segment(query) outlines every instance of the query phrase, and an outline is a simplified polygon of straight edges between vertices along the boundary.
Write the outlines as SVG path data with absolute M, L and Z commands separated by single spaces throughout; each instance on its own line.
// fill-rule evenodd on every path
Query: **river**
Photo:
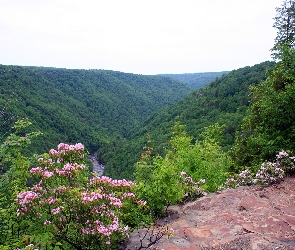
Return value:
M 90 155 L 89 158 L 92 162 L 93 170 L 93 172 L 95 172 L 100 176 L 102 176 L 104 171 L 105 165 L 105 164 L 99 162 L 96 157 L 95 154 L 94 155 Z

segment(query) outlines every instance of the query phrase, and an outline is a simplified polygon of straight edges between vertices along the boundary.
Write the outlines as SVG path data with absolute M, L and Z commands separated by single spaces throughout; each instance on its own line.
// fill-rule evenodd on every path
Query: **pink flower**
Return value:
M 44 225 L 48 225 L 52 223 L 51 222 L 47 220 L 44 222 Z
M 43 176 L 46 178 L 51 178 L 49 177 L 53 176 L 54 173 L 53 172 L 45 171 L 42 173 L 42 177 Z
M 49 204 L 53 204 L 58 200 L 54 199 L 56 198 L 50 197 L 46 199 L 45 198 L 45 202 L 47 202 Z
M 84 150 L 84 145 L 80 143 L 78 143 L 74 145 L 75 149 L 78 150 Z
M 51 213 L 55 215 L 61 212 L 61 211 L 65 208 L 61 206 L 56 208 L 55 208 L 51 210 Z
M 30 169 L 30 173 L 35 173 L 33 174 L 40 173 L 42 171 L 41 167 L 38 167 Z
M 134 193 L 128 193 L 124 194 L 124 197 L 135 198 L 135 197 Z
M 71 163 L 67 163 L 67 165 L 66 163 L 62 169 L 64 171 L 71 171 L 75 170 L 75 168 Z
M 137 204 L 142 205 L 140 206 L 145 206 L 147 202 L 143 200 L 139 200 L 138 202 L 137 200 Z
M 34 192 L 30 191 L 25 191 L 27 192 L 22 192 L 17 195 L 17 201 L 20 205 L 24 205 L 30 203 L 34 200 L 38 198 L 38 194 Z
M 69 145 L 64 143 L 60 143 L 58 146 L 58 150 L 68 150 L 69 149 Z
M 40 191 L 38 192 L 42 191 L 42 187 L 38 184 L 36 185 L 35 185 L 30 189 L 33 191 Z

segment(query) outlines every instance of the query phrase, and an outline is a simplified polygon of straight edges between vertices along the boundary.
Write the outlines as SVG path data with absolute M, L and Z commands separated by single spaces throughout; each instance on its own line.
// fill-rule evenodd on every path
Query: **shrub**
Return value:
M 126 239 L 132 227 L 137 226 L 137 222 L 143 219 L 145 201 L 137 200 L 133 191 L 134 183 L 126 180 L 114 180 L 105 176 L 95 176 L 89 180 L 87 168 L 84 164 L 86 153 L 82 144 L 69 145 L 62 143 L 58 145 L 58 150 L 50 149 L 49 154 L 45 154 L 38 159 L 39 166 L 30 169 L 30 172 L 34 178 L 38 180 L 28 191 L 21 192 L 17 195 L 16 202 L 19 207 L 17 212 L 20 219 L 27 221 L 30 238 L 30 243 L 37 247 L 45 248 L 49 246 L 54 247 L 61 245 L 68 248 L 81 249 L 116 249 L 122 240 Z M 131 224 L 131 216 L 135 215 L 140 218 L 135 219 L 136 223 Z M 131 208 L 132 212 L 128 215 L 125 214 L 127 208 Z

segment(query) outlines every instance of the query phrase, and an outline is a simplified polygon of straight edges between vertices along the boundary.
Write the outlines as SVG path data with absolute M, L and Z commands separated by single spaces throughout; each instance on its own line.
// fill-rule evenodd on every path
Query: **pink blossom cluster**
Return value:
M 38 167 L 30 169 L 30 173 L 37 174 L 37 173 L 41 173 L 42 172 L 42 168 L 41 167 Z
M 49 154 L 50 155 L 55 157 L 56 159 L 57 157 L 57 163 L 61 163 L 64 160 L 63 157 L 71 153 L 72 152 L 77 152 L 77 156 L 82 159 L 83 157 L 84 159 L 84 145 L 80 143 L 78 143 L 74 145 L 64 144 L 66 143 L 60 143 L 58 146 L 58 150 L 52 149 L 50 149 Z M 42 158 L 40 158 L 40 163 L 42 160 Z
M 54 163 L 52 159 L 51 158 L 47 159 L 45 159 L 41 157 L 39 159 L 38 157 L 38 162 L 46 166 L 52 166 Z
M 32 191 L 26 191 L 18 194 L 16 199 L 16 203 L 20 205 L 20 207 L 17 211 L 17 216 L 21 215 L 19 214 L 24 214 L 31 210 L 32 208 L 32 202 L 39 198 L 39 195 L 36 193 Z
M 137 203 L 138 204 L 142 206 L 145 206 L 147 202 L 143 200 L 138 200 Z
M 51 171 L 45 170 L 46 168 L 43 170 L 41 167 L 33 168 L 29 171 L 33 174 L 41 174 L 43 177 L 48 178 L 52 177 L 55 173 L 60 176 L 62 175 L 67 176 L 72 175 L 74 170 L 81 170 L 85 168 L 85 165 L 81 164 L 81 165 L 74 163 L 66 163 L 62 168 L 61 170 L 57 168 L 53 169 L 53 171 Z
M 43 177 L 48 178 L 52 177 L 54 174 L 53 172 L 47 171 L 43 171 L 42 174 Z
M 282 181 L 285 176 L 285 173 L 283 169 L 279 167 L 277 163 L 276 163 L 267 162 L 263 163 L 261 167 L 257 172 L 254 179 L 253 180 L 253 184 L 270 184 Z
M 117 180 L 104 176 L 93 177 L 87 184 L 81 184 L 81 179 L 85 177 L 81 175 L 82 171 L 77 171 L 85 169 L 85 165 L 76 163 L 84 161 L 81 158 L 83 154 L 84 146 L 80 143 L 72 145 L 62 143 L 58 145 L 58 150 L 51 149 L 49 152 L 51 158 L 47 159 L 41 158 L 37 161 L 42 165 L 30 169 L 30 173 L 41 179 L 39 183 L 33 186 L 30 191 L 19 193 L 17 197 L 16 201 L 19 206 L 18 215 L 22 215 L 33 216 L 36 220 L 36 215 L 42 225 L 51 225 L 47 229 L 55 232 L 64 231 L 70 226 L 75 228 L 82 236 L 87 237 L 92 234 L 99 234 L 106 238 L 105 244 L 109 244 L 113 233 L 117 232 L 123 236 L 127 236 L 127 229 L 119 226 L 119 220 L 117 216 L 121 213 L 120 210 L 123 206 L 123 202 L 130 202 L 143 206 L 147 203 L 142 200 L 137 201 L 134 193 L 130 189 L 135 185 L 133 182 L 125 180 Z M 80 185 L 75 184 L 80 181 Z
M 66 163 L 62 168 L 60 171 L 58 168 L 57 168 L 53 170 L 54 172 L 55 173 L 56 173 L 61 176 L 63 175 L 66 176 L 72 175 L 74 170 L 80 170 L 85 169 L 86 166 L 83 164 L 80 165 L 76 163 Z
M 276 156 L 276 160 L 273 162 L 264 162 L 261 166 L 257 173 L 253 174 L 248 170 L 241 171 L 238 175 L 231 176 L 226 182 L 225 185 L 227 187 L 235 187 L 244 185 L 261 184 L 269 185 L 270 184 L 279 182 L 283 180 L 287 172 L 294 169 L 294 165 L 295 157 L 291 157 L 287 152 L 281 150 Z
M 180 174 L 183 180 L 182 183 L 184 185 L 184 189 L 186 193 L 183 195 L 186 197 L 192 197 L 204 195 L 207 195 L 205 191 L 199 186 L 207 181 L 204 179 L 200 179 L 199 182 L 194 182 L 193 180 L 186 172 L 182 171 Z
M 206 181 L 205 179 L 200 179 L 199 182 L 194 182 L 193 179 L 185 172 L 183 171 L 180 173 L 183 178 L 185 178 L 185 182 L 188 183 L 190 183 L 196 185 L 204 184 Z
M 276 156 L 277 159 L 280 159 L 285 157 L 289 157 L 289 154 L 287 152 L 283 151 L 279 152 Z
M 82 196 L 81 199 L 82 203 L 91 203 L 95 201 L 104 199 L 104 202 L 108 202 L 109 204 L 115 206 L 120 207 L 122 206 L 122 202 L 121 199 L 115 197 L 111 194 L 102 194 L 98 192 L 93 192 L 89 193 L 85 192 L 81 194 L 83 195 Z
M 93 234 L 98 233 L 108 237 L 110 237 L 110 235 L 116 231 L 121 230 L 122 230 L 119 226 L 119 222 L 118 217 L 114 216 L 113 219 L 112 223 L 110 225 L 106 226 L 100 221 L 98 220 L 93 221 L 93 223 L 88 222 L 88 227 L 82 229 L 82 234 Z
M 64 143 L 60 143 L 58 146 L 58 150 L 71 151 L 78 150 L 76 151 L 80 150 L 84 150 L 84 145 L 80 143 L 76 143 L 75 145 L 69 145 Z
M 294 156 L 290 156 L 287 152 L 283 151 L 280 151 L 276 156 L 276 162 L 286 173 L 290 172 L 294 170 L 295 162 L 295 158 Z
M 48 197 L 50 198 L 44 198 L 43 201 L 44 203 L 53 204 L 57 202 L 57 199 L 53 197 Z
M 101 193 L 97 192 L 93 192 L 89 193 L 85 192 L 80 196 L 82 196 L 81 199 L 83 203 L 91 203 L 96 200 L 100 200 L 103 199 L 103 195 Z
M 30 203 L 34 200 L 38 198 L 39 196 L 38 194 L 32 191 L 24 191 L 26 192 L 22 192 L 17 195 L 17 197 L 16 201 L 19 205 L 23 206 Z
M 64 143 L 60 143 L 58 146 L 58 151 L 54 149 L 51 149 L 49 152 L 49 154 L 54 156 L 59 157 L 62 155 L 64 155 L 68 153 L 66 152 L 73 151 L 83 151 L 84 149 L 84 145 L 80 143 L 76 143 L 75 145 L 71 145 Z
M 45 220 L 43 224 L 46 225 L 52 224 L 51 223 L 51 221 L 47 220 Z
M 130 192 L 126 193 L 124 193 L 123 195 L 124 199 L 126 197 L 133 199 L 135 199 L 135 194 Z
M 41 187 L 42 181 L 41 183 L 34 185 L 31 189 L 31 190 L 36 192 L 41 193 L 42 189 L 43 191 L 42 185 Z
M 61 206 L 51 209 L 51 213 L 55 215 L 61 212 L 64 208 L 63 206 Z
M 90 181 L 90 185 L 105 184 L 107 184 L 114 187 L 131 187 L 135 185 L 133 182 L 125 180 L 126 179 L 120 180 L 116 180 L 106 176 L 95 176 L 97 177 L 93 177 Z
M 253 183 L 253 178 L 250 171 L 247 169 L 242 171 L 237 175 L 232 177 L 226 180 L 226 184 L 225 182 L 226 187 L 235 187 L 248 185 L 252 185 Z

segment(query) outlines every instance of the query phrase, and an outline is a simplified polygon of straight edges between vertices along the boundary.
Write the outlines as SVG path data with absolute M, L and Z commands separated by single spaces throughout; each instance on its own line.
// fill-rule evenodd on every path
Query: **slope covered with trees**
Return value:
M 213 81 L 217 79 L 216 78 L 220 77 L 225 74 L 229 73 L 229 71 L 223 71 L 221 72 L 208 72 L 196 73 L 176 74 L 159 74 L 162 76 L 166 76 L 180 81 L 186 83 L 194 89 L 198 89 L 203 87 Z
M 80 142 L 84 144 L 88 150 L 96 150 L 103 142 L 107 143 L 118 138 L 125 137 L 127 133 L 148 115 L 182 98 L 190 93 L 191 89 L 185 84 L 167 77 L 155 76 L 145 76 L 105 70 L 73 70 L 52 68 L 9 66 L 0 65 L 0 82 L 1 86 L 0 93 L 1 107 L 6 107 L 4 121 L 14 117 L 28 117 L 33 124 L 33 130 L 40 130 L 43 134 L 32 146 L 39 151 L 43 152 L 55 146 L 59 142 L 75 143 Z M 1 127 L 3 134 L 9 127 L 12 122 L 8 122 Z
M 266 70 L 274 67 L 275 62 L 266 62 L 249 67 L 250 66 L 235 70 L 215 80 L 205 87 L 192 93 L 188 96 L 176 103 L 163 109 L 147 118 L 134 130 L 130 134 L 130 140 L 118 141 L 100 149 L 99 156 L 107 165 L 105 172 L 108 175 L 118 178 L 133 178 L 132 175 L 134 168 L 133 164 L 138 160 L 143 147 L 146 143 L 146 136 L 149 135 L 155 152 L 163 155 L 169 139 L 172 136 L 171 129 L 177 121 L 185 125 L 187 133 L 198 139 L 204 128 L 218 122 L 221 125 L 225 124 L 225 128 L 221 144 L 224 150 L 228 150 L 233 145 L 236 131 L 239 129 L 242 120 L 246 113 L 249 102 L 249 86 L 257 84 L 266 78 Z

